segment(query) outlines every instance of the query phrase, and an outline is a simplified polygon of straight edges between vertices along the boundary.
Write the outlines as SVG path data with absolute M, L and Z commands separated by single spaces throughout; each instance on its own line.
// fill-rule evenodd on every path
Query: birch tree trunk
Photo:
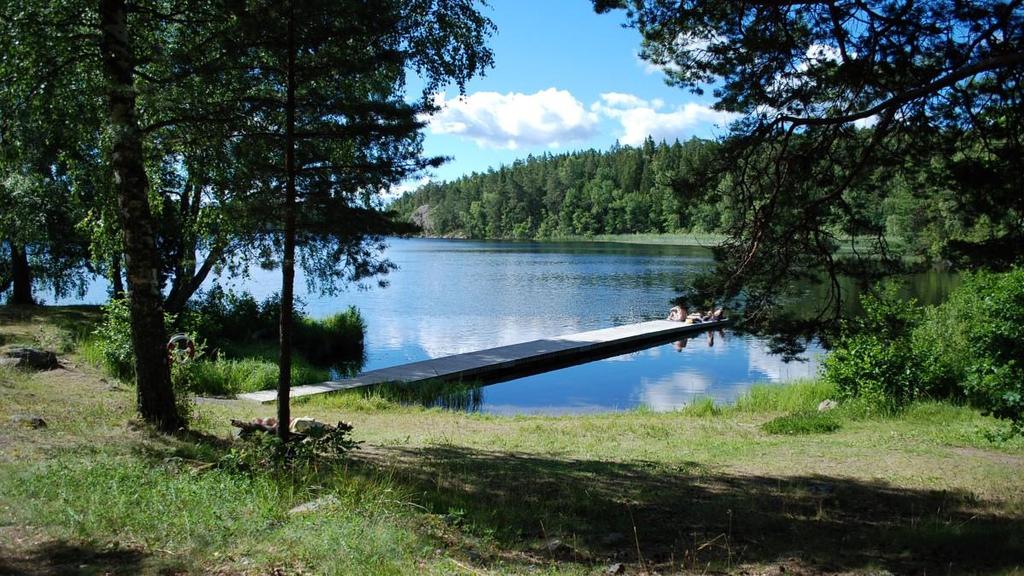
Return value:
M 115 190 L 118 198 L 118 213 L 124 233 L 124 256 L 130 302 L 132 339 L 135 355 L 138 409 L 143 419 L 166 433 L 176 430 L 185 423 L 177 412 L 166 349 L 166 336 L 158 271 L 159 261 L 148 197 L 149 184 L 144 165 L 142 135 L 136 114 L 135 69 L 127 20 L 125 0 L 99 0 L 99 8 L 102 57 L 106 79 L 112 153 L 111 158 Z

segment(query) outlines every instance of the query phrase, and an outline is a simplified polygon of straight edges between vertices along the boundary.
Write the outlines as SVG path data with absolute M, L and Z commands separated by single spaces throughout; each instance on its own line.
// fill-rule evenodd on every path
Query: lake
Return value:
M 367 322 L 365 370 L 560 335 L 665 317 L 683 280 L 711 263 L 709 251 L 700 247 L 578 242 L 566 243 L 510 242 L 425 239 L 392 239 L 387 255 L 400 268 L 388 275 L 388 287 L 345 291 L 331 298 L 307 291 L 301 273 L 296 276 L 296 292 L 310 315 L 320 317 L 355 305 Z M 764 340 L 726 330 L 710 337 L 704 334 L 581 365 L 487 386 L 450 404 L 463 408 L 495 413 L 578 413 L 627 409 L 644 406 L 657 411 L 673 410 L 707 396 L 718 402 L 731 402 L 754 382 L 779 383 L 816 376 L 823 350 L 812 344 L 802 361 L 787 362 L 769 352 Z M 225 287 L 248 290 L 260 299 L 280 290 L 280 272 L 254 269 L 248 279 L 221 281 Z M 106 284 L 96 281 L 82 302 L 99 303 L 106 299 Z M 946 292 L 949 282 L 932 278 L 916 279 L 922 290 Z

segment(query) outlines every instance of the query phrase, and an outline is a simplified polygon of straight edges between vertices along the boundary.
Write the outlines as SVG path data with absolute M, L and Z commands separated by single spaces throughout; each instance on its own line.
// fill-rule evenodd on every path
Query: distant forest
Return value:
M 656 144 L 650 138 L 639 147 L 617 145 L 607 152 L 592 150 L 553 155 L 532 156 L 496 170 L 468 175 L 452 182 L 430 183 L 400 198 L 392 207 L 402 215 L 421 225 L 426 235 L 480 238 L 513 238 L 518 239 L 634 233 L 665 233 L 694 230 L 710 232 L 720 230 L 725 212 L 710 192 L 716 182 L 705 182 L 701 170 L 717 146 L 713 141 L 693 139 L 684 143 Z
M 685 142 L 656 143 L 650 138 L 638 147 L 617 145 L 606 151 L 591 150 L 534 156 L 482 173 L 474 173 L 450 182 L 429 183 L 401 197 L 392 206 L 402 217 L 420 225 L 427 236 L 487 239 L 541 239 L 608 234 L 656 233 L 725 233 L 738 216 L 728 167 L 719 165 L 719 142 L 694 138 Z M 853 187 L 845 193 L 846 200 L 858 208 L 861 228 L 882 233 L 894 247 L 902 247 L 906 253 L 930 259 L 941 258 L 949 241 L 985 238 L 993 224 L 962 206 L 948 186 L 936 185 L 923 169 L 877 172 L 863 184 L 884 189 L 884 202 L 867 201 L 864 191 Z

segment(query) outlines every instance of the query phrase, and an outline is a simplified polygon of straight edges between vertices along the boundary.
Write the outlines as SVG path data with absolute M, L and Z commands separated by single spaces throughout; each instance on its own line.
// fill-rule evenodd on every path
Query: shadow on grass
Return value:
M 25 549 L 6 550 L 0 547 L 0 575 L 7 576 L 77 575 L 84 574 L 136 575 L 142 571 L 148 557 L 144 552 L 132 549 L 116 548 L 97 549 L 87 544 L 74 544 L 62 541 L 50 541 L 37 544 Z
M 776 564 L 816 572 L 883 567 L 898 573 L 975 573 L 1019 568 L 1024 558 L 1024 518 L 1000 516 L 993 505 L 961 492 L 903 489 L 886 483 L 827 476 L 746 476 L 714 472 L 694 463 L 671 466 L 642 462 L 621 463 L 563 459 L 449 447 L 418 449 L 376 449 L 363 451 L 358 460 L 372 472 L 384 472 L 408 488 L 419 502 L 470 533 L 492 538 L 499 547 L 518 550 L 554 561 L 630 562 L 661 570 L 731 568 L 744 564 Z

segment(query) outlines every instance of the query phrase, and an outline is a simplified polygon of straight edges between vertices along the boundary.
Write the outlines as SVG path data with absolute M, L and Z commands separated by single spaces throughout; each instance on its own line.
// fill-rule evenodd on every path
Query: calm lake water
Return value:
M 389 275 L 389 287 L 347 291 L 331 298 L 307 292 L 301 275 L 296 279 L 297 294 L 306 304 L 306 312 L 318 318 L 355 304 L 367 322 L 365 370 L 521 342 L 664 317 L 683 279 L 711 263 L 709 251 L 696 247 L 593 243 L 492 242 L 420 239 L 392 240 L 387 256 L 400 267 Z M 763 340 L 725 330 L 710 337 L 702 334 L 683 342 L 661 344 L 628 354 L 484 387 L 453 403 L 462 408 L 499 413 L 574 413 L 615 410 L 644 406 L 660 411 L 676 409 L 704 396 L 729 403 L 754 382 L 780 383 L 816 375 L 823 350 L 811 345 L 804 361 L 784 362 L 781 357 L 770 354 Z M 247 280 L 220 281 L 225 287 L 248 290 L 261 299 L 279 290 L 280 273 L 255 269 Z M 82 301 L 96 303 L 106 299 L 106 285 L 98 281 Z M 938 287 L 923 286 L 923 291 L 947 289 L 940 279 Z

